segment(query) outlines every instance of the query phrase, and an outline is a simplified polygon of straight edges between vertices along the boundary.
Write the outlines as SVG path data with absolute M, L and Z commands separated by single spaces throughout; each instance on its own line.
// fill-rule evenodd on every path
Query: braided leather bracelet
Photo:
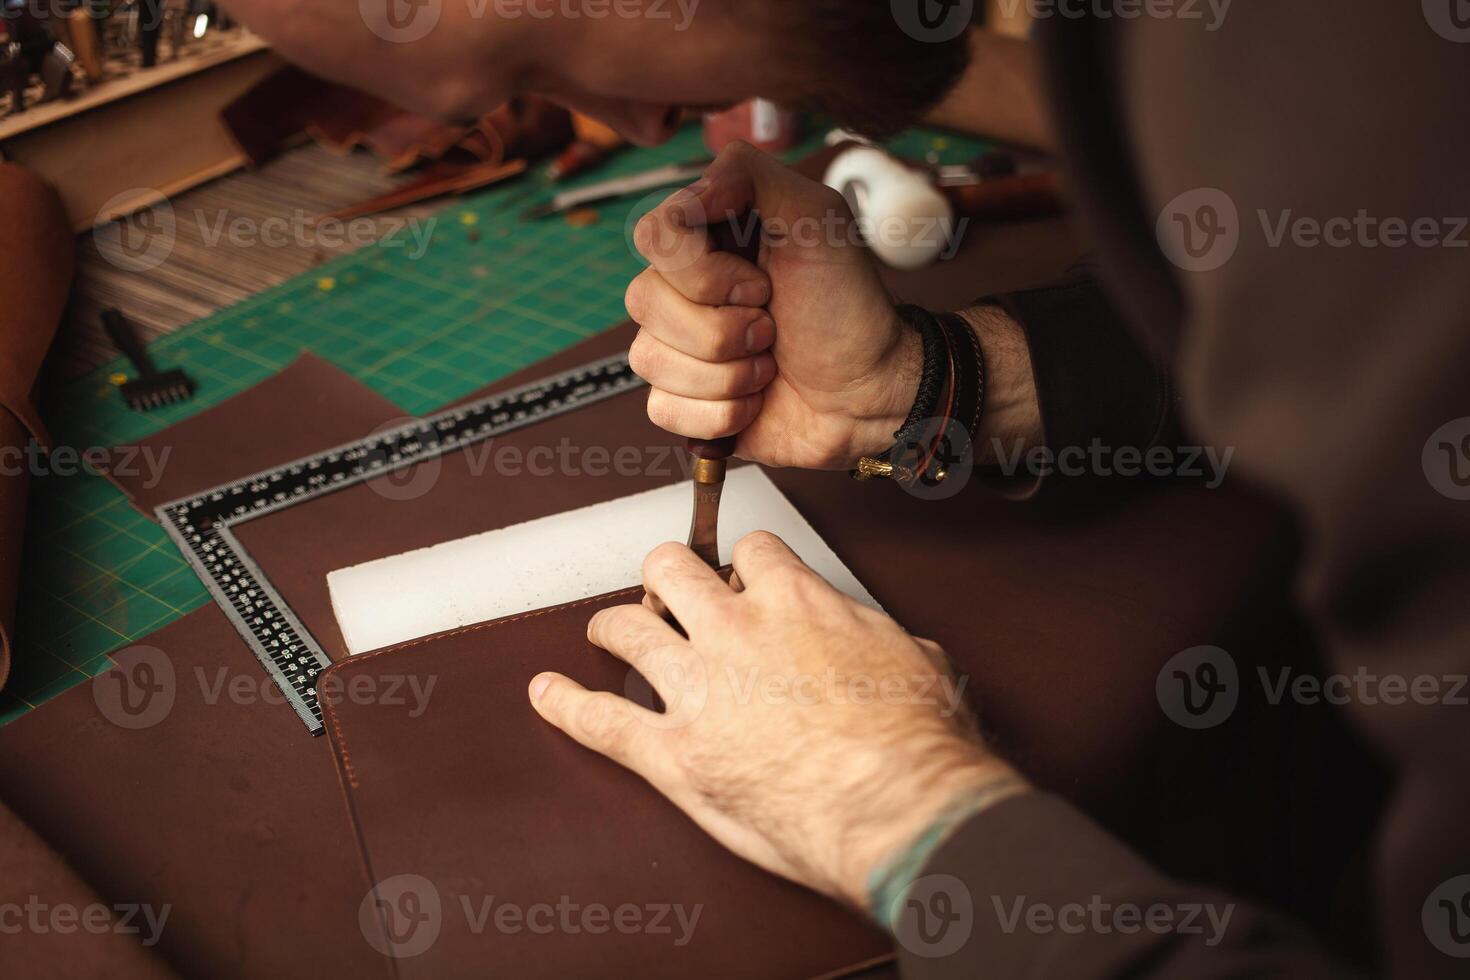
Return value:
M 890 479 L 903 483 L 920 482 L 933 487 L 944 480 L 952 466 L 971 452 L 971 441 L 978 428 L 983 406 L 984 384 L 984 361 L 977 337 L 964 319 L 953 313 L 935 315 L 919 307 L 905 304 L 897 309 L 900 318 L 923 337 L 923 366 L 915 401 L 902 427 L 895 432 L 895 444 L 877 456 L 863 457 L 852 475 L 858 480 Z

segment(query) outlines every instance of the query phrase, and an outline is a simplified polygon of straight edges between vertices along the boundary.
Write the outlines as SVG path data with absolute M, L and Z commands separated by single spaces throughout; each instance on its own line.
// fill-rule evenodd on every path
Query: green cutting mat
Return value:
M 125 363 L 112 363 L 56 392 L 46 407 L 55 445 L 83 448 L 130 444 L 261 382 L 308 349 L 350 373 L 412 414 L 424 414 L 622 320 L 624 287 L 643 265 L 629 244 L 628 228 L 667 192 L 604 205 L 596 225 L 576 229 L 556 217 L 527 224 L 519 213 L 540 200 L 516 183 L 452 202 L 436 215 L 429 246 L 420 256 L 407 235 L 355 252 L 162 338 L 151 347 L 159 365 L 182 367 L 199 382 L 199 394 L 189 402 L 144 415 L 127 410 L 115 388 Z M 120 491 L 98 475 L 41 476 L 34 482 L 22 567 L 13 675 L 0 697 L 0 725 L 110 666 L 109 653 L 156 630 L 209 601 L 207 592 L 159 526 L 135 511 Z M 696 126 L 661 148 L 624 152 L 586 182 L 704 156 Z M 913 158 L 935 154 L 945 163 L 973 159 L 985 145 L 916 130 L 894 141 L 894 150 Z M 792 155 L 809 153 L 819 145 L 811 140 Z

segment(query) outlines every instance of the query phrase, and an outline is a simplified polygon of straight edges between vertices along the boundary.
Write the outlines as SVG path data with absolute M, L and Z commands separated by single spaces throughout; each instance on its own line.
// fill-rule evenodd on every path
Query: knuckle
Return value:
M 741 318 L 726 315 L 722 314 L 715 319 L 712 328 L 704 331 L 708 359 L 720 362 L 732 360 L 746 354 L 745 336 L 747 328 Z
M 719 434 L 715 438 L 737 431 L 742 428 L 746 410 L 743 400 L 726 400 L 712 405 L 710 423 L 711 429 Z
M 684 414 L 675 398 L 656 388 L 650 391 L 647 404 L 647 415 L 653 424 L 664 430 L 682 434 Z
M 688 271 L 682 292 L 687 298 L 693 302 L 708 306 L 716 306 L 723 302 L 725 294 L 720 288 L 720 264 L 715 260 L 721 253 L 713 253 L 693 265 Z
M 718 397 L 733 399 L 741 398 L 752 390 L 756 374 L 753 360 L 745 360 L 729 364 L 721 374 L 718 383 Z
M 781 540 L 769 531 L 760 530 L 747 534 L 735 543 L 732 553 L 732 557 L 738 557 L 744 560 L 752 560 L 759 562 L 763 559 L 771 556 L 773 549 Z
M 851 211 L 849 203 L 843 194 L 833 188 L 823 185 L 815 185 L 812 189 L 812 202 L 814 206 L 820 209 L 823 214 L 833 214 L 844 218 L 851 217 Z
M 784 591 L 803 591 L 811 585 L 810 576 L 803 567 L 794 562 L 786 561 L 774 564 L 766 573 L 766 578 L 774 585 Z
M 640 329 L 629 349 L 629 364 L 634 373 L 647 380 L 658 371 L 660 357 L 657 346 L 651 337 Z
M 770 591 L 807 602 L 820 598 L 825 582 L 798 560 L 786 559 L 775 559 L 762 574 L 762 578 Z
M 633 278 L 625 291 L 624 302 L 626 311 L 631 319 L 641 323 L 651 313 L 653 293 L 650 277 L 651 270 L 647 270 Z
M 670 571 L 679 566 L 683 555 L 683 547 L 671 541 L 661 544 L 650 552 L 644 560 L 643 569 L 646 577 L 651 573 Z
M 635 226 L 633 235 L 635 245 L 643 256 L 649 259 L 658 237 L 658 220 L 654 212 L 650 212 L 639 219 Z
M 721 162 L 738 162 L 748 160 L 760 153 L 754 146 L 744 139 L 736 139 L 729 143 L 720 153 L 717 158 Z

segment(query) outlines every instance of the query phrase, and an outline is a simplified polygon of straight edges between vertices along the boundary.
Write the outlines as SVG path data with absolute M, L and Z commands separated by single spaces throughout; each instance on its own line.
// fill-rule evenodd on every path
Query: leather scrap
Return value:
M 0 164 L 0 252 L 8 263 L 4 302 L 0 306 L 0 463 L 0 564 L 0 688 L 9 676 L 13 654 L 11 649 L 27 499 L 30 481 L 26 467 L 18 461 L 31 438 L 49 446 L 49 437 L 34 403 L 41 368 L 69 296 L 73 266 L 73 242 L 63 206 L 51 187 L 17 164 Z
M 171 911 L 156 906 L 145 910 L 105 901 L 84 883 L 46 843 L 0 802 L 0 909 L 5 909 L 5 937 L 0 943 L 0 975 L 38 980 L 87 980 L 104 976 L 118 980 L 171 980 L 176 976 L 146 944 L 166 929 Z
M 357 918 L 364 891 L 327 744 L 308 735 L 222 612 L 212 603 L 112 655 L 121 666 L 59 696 L 0 729 L 0 794 L 21 820 L 40 831 L 60 858 L 105 902 L 169 904 L 173 909 L 155 952 L 182 976 L 275 980 L 280 977 L 387 976 L 389 967 L 365 940 Z M 401 413 L 395 406 L 321 359 L 306 353 L 277 376 L 147 440 L 156 449 L 175 449 L 159 488 L 118 480 L 143 508 L 353 439 Z M 258 423 L 272 439 L 241 438 Z M 77 976 L 122 975 L 114 971 L 87 971 Z
M 137 447 L 166 462 L 157 475 L 138 466 L 127 474 L 107 474 L 140 512 L 153 519 L 156 506 L 288 462 L 332 446 L 362 438 L 386 422 L 403 414 L 398 407 L 312 352 L 305 352 L 276 375 L 213 407 L 136 443 Z
M 499 163 L 518 158 L 536 159 L 557 151 L 573 139 L 570 113 L 538 96 L 517 97 L 471 123 L 447 123 L 408 111 L 362 91 L 326 81 L 289 65 L 262 80 L 223 109 L 220 118 L 253 165 L 260 165 L 306 135 L 334 152 L 347 153 L 362 147 L 377 155 L 390 174 L 423 164 L 451 158 L 464 166 L 473 163 Z
M 0 728 L 0 796 L 105 902 L 169 905 L 172 911 L 154 949 L 180 976 L 241 980 L 385 976 L 388 967 L 366 942 L 357 917 L 365 892 L 326 742 L 307 734 L 220 610 L 211 603 L 113 656 L 121 665 Z

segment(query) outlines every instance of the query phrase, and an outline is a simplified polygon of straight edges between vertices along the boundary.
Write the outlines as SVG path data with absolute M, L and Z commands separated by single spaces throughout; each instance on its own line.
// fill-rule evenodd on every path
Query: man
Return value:
M 1050 447 L 1148 446 L 1181 421 L 1208 444 L 1237 447 L 1237 470 L 1290 502 L 1309 541 L 1300 594 L 1329 648 L 1335 674 L 1441 683 L 1439 698 L 1353 697 L 1348 713 L 1396 770 L 1397 784 L 1377 839 L 1374 906 L 1385 973 L 1416 977 L 1461 974 L 1470 951 L 1470 713 L 1451 693 L 1470 668 L 1470 267 L 1470 187 L 1462 177 L 1470 139 L 1457 96 L 1470 89 L 1470 29 L 1457 5 L 1300 3 L 1213 8 L 1115 3 L 1038 8 L 1054 113 L 1079 207 L 1092 225 L 1107 286 L 1083 272 L 1054 287 L 987 299 L 963 313 L 984 354 L 987 393 L 975 443 L 983 461 L 993 436 Z M 589 623 L 589 636 L 671 693 L 681 677 L 705 692 L 686 724 L 650 723 L 642 709 L 554 674 L 535 677 L 529 693 L 539 712 L 581 742 L 634 769 L 737 854 L 896 924 L 911 884 L 951 875 L 977 895 L 1019 896 L 1052 909 L 1094 905 L 1181 908 L 1230 901 L 1166 879 L 1058 798 L 1036 791 L 978 738 L 968 720 L 946 718 L 916 697 L 874 705 L 763 703 L 728 690 L 729 664 L 771 675 L 941 676 L 942 651 L 833 591 L 776 539 L 755 534 L 735 548 L 738 593 L 677 544 L 650 554 L 643 578 L 688 631 L 687 640 L 643 606 L 604 610 Z M 738 146 L 638 227 L 635 240 L 653 264 L 628 290 L 629 311 L 642 327 L 632 361 L 652 386 L 649 416 L 672 432 L 706 438 L 739 433 L 739 455 L 774 465 L 843 468 L 888 446 L 914 401 L 924 355 L 860 252 L 835 242 L 770 241 L 758 266 L 710 249 L 703 220 L 752 208 L 776 224 L 843 213 L 835 195 Z M 609 119 L 645 142 L 667 135 L 671 102 L 722 103 L 757 94 L 822 106 L 857 124 L 887 130 L 937 98 L 963 63 L 962 41 L 900 27 L 906 5 L 710 0 L 682 37 L 649 21 L 578 22 L 574 17 L 471 19 L 397 48 L 354 25 L 358 4 L 236 0 L 234 7 L 288 52 L 337 77 L 374 87 L 387 60 L 418 104 L 463 114 L 532 88 Z M 941 959 L 900 953 L 909 976 L 1341 976 L 1342 969 L 1272 914 L 1239 901 L 1221 931 L 1014 926 L 981 914 L 965 947 Z M 1060 481 L 1048 477 L 1016 494 L 1050 493 Z

